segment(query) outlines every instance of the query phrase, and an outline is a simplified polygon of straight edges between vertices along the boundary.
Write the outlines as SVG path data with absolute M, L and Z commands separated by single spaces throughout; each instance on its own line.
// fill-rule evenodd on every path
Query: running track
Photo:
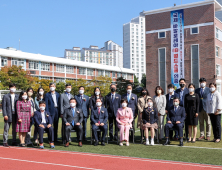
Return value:
M 12 147 L 8 148 L 0 146 L 0 169 L 25 170 L 38 170 L 51 169 L 56 170 L 65 169 L 69 170 L 70 169 L 79 170 L 77 169 L 88 170 L 129 170 L 133 169 L 137 170 L 157 169 L 172 170 L 191 170 L 201 170 L 222 169 L 222 166 L 218 166 L 199 164 L 188 163 L 168 161 L 164 161 L 158 160 L 137 158 L 117 156 L 99 154 L 83 153 L 79 152 L 63 151 L 51 150 L 43 149 L 43 150 L 32 148 L 28 148 Z

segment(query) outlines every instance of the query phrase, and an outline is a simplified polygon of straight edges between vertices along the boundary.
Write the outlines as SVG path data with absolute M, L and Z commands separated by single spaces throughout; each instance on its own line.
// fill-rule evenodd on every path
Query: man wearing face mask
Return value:
M 72 89 L 72 88 L 71 84 L 66 84 L 66 89 L 65 89 L 66 91 L 64 93 L 60 95 L 60 116 L 62 119 L 64 111 L 64 110 L 70 107 L 70 99 L 75 97 L 70 93 Z M 62 123 L 62 139 L 64 142 L 65 138 L 64 123 Z
M 49 112 L 45 111 L 46 104 L 43 100 L 39 102 L 39 110 L 35 111 L 34 118 L 35 123 L 38 128 L 39 137 L 40 143 L 40 149 L 44 149 L 43 140 L 43 136 L 45 130 L 48 134 L 48 139 L 50 144 L 50 148 L 55 148 L 54 143 L 54 133 L 52 125 L 52 120 Z
M 123 95 L 122 95 L 121 99 L 126 99 L 128 102 L 127 107 L 131 108 L 132 110 L 134 119 L 135 119 L 136 119 L 136 118 L 138 114 L 137 98 L 137 95 L 133 94 L 132 91 L 132 86 L 133 85 L 129 84 L 127 86 L 127 93 Z M 134 125 L 134 120 L 133 121 L 132 123 L 133 123 L 132 127 L 134 128 L 134 132 L 135 130 Z M 132 138 L 132 134 L 133 134 L 132 132 L 130 137 Z
M 83 122 L 83 114 L 82 109 L 77 108 L 76 106 L 77 102 L 75 98 L 71 98 L 70 101 L 70 107 L 64 110 L 63 119 L 63 121 L 65 125 L 66 142 L 65 147 L 67 147 L 69 146 L 69 142 L 70 134 L 71 130 L 76 130 L 77 135 L 77 139 L 79 143 L 78 146 L 82 147 L 83 127 L 82 129 L 81 123 Z
M 96 101 L 96 106 L 98 107 L 91 110 L 91 115 L 92 129 L 95 139 L 94 147 L 98 145 L 98 135 L 97 131 L 99 128 L 102 132 L 102 136 L 101 145 L 104 146 L 105 146 L 105 137 L 107 133 L 108 127 L 107 129 L 107 124 L 108 116 L 107 109 L 103 107 L 102 106 L 102 102 L 100 98 L 97 98 Z
M 60 106 L 60 94 L 55 91 L 56 87 L 55 83 L 53 82 L 49 84 L 50 92 L 46 93 L 44 100 L 46 103 L 46 111 L 49 112 L 52 119 L 53 124 L 54 128 L 54 141 L 57 142 L 58 142 L 58 137 L 57 139 L 58 133 L 58 126 Z
M 17 94 L 15 94 L 16 88 L 15 84 L 11 83 L 9 86 L 10 93 L 4 95 L 2 101 L 2 112 L 4 119 L 4 125 L 3 142 L 3 146 L 7 147 L 9 146 L 7 142 L 8 140 L 8 132 L 11 125 L 12 123 L 12 134 L 13 138 L 12 143 L 13 146 L 17 146 L 16 139 L 16 107 L 16 103 L 19 97 L 19 95 Z
M 195 92 L 196 93 L 199 95 L 199 115 L 200 133 L 200 138 L 199 136 L 198 140 L 202 140 L 205 139 L 205 135 L 204 120 L 206 124 L 206 140 L 210 141 L 211 131 L 211 123 L 210 117 L 207 113 L 206 111 L 206 107 L 207 97 L 209 93 L 211 93 L 209 88 L 207 87 L 206 86 L 206 79 L 204 78 L 200 78 L 199 83 L 200 81 L 200 88 L 197 88 Z
M 177 93 L 179 96 L 180 101 L 179 105 L 182 107 L 184 107 L 184 99 L 187 93 L 188 95 L 189 93 L 189 89 L 185 87 L 186 85 L 186 80 L 183 78 L 182 78 L 179 80 L 180 86 L 181 87 L 174 92 Z M 188 135 L 188 126 L 185 120 L 185 129 L 186 139 L 189 140 Z
M 184 122 L 186 117 L 185 110 L 183 107 L 179 106 L 179 98 L 177 97 L 175 97 L 173 101 L 173 105 L 175 105 L 169 109 L 169 111 L 167 115 L 167 122 L 165 126 L 165 132 L 166 142 L 162 145 L 166 145 L 170 144 L 169 134 L 169 130 L 172 128 L 177 128 L 179 133 L 180 141 L 180 142 L 179 146 L 183 146 L 183 130 Z
M 114 140 L 118 140 L 117 139 L 118 131 L 118 126 L 116 121 L 116 117 L 118 108 L 121 108 L 121 95 L 120 95 L 116 93 L 115 94 L 116 88 L 116 84 L 112 84 L 110 85 L 111 93 L 108 94 L 105 98 L 105 106 L 107 109 L 109 117 L 108 120 L 109 118 L 109 129 L 110 141 L 112 141 L 113 139 L 113 124 L 115 124 L 115 131 Z
M 87 133 L 87 120 L 89 117 L 89 98 L 88 96 L 84 94 L 84 89 L 86 89 L 82 86 L 80 86 L 79 89 L 79 94 L 75 96 L 75 97 L 77 104 L 77 108 L 82 109 L 84 118 L 83 121 L 83 140 L 86 141 L 87 141 L 86 137 Z

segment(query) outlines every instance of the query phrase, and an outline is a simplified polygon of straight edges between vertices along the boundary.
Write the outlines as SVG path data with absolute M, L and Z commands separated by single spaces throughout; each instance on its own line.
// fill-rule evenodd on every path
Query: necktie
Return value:
M 114 100 L 114 95 L 112 93 L 112 103 Z
M 177 107 L 175 107 L 175 112 L 177 112 Z
M 100 108 L 98 108 L 98 113 L 100 116 Z M 100 124 L 100 121 L 98 121 L 98 124 Z
M 203 88 L 201 88 L 201 96 L 203 96 Z
M 82 102 L 82 94 L 80 98 L 81 98 L 81 104 Z
M 150 106 L 148 109 L 149 113 L 151 110 Z
M 130 96 L 131 95 L 127 94 L 127 99 L 129 103 L 130 97 Z
M 68 98 L 70 99 L 70 95 L 71 94 L 67 93 Z
M 73 118 L 75 114 L 75 112 L 74 107 L 73 109 L 72 107 Z M 72 122 L 72 126 L 74 126 L 74 119 Z

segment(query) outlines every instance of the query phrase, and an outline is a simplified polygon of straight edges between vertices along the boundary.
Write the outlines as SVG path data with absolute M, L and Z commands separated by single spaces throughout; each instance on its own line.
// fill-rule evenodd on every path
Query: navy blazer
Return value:
M 41 112 L 42 111 L 38 110 L 34 112 L 34 121 L 37 126 L 39 126 L 41 124 L 42 120 Z M 52 126 L 52 119 L 49 112 L 45 111 L 45 116 L 46 124 L 51 124 Z
M 116 116 L 118 108 L 121 108 L 121 95 L 120 95 L 116 93 L 115 94 L 115 98 L 113 102 L 112 103 L 111 94 L 110 92 L 105 98 L 105 106 L 108 112 L 109 117 L 113 117 L 114 114 Z
M 50 115 L 54 115 L 55 114 L 55 110 L 54 103 L 51 93 L 52 92 L 48 92 L 47 94 L 46 92 L 44 99 L 43 99 L 46 103 L 46 111 L 50 113 Z M 56 98 L 57 102 L 58 112 L 60 109 L 60 103 L 59 105 L 60 101 L 60 94 L 58 92 L 54 92 L 56 93 Z
M 98 112 L 97 108 L 95 108 L 92 110 L 91 111 L 91 122 L 95 124 L 96 122 L 97 124 L 99 120 L 101 124 L 102 123 L 107 124 L 108 116 L 107 109 L 103 107 L 101 107 L 100 112 L 100 114 L 98 114 Z
M 131 108 L 133 112 L 133 116 L 135 116 L 135 114 L 138 114 L 137 97 L 137 95 L 136 95 L 132 93 L 131 92 L 131 96 L 129 101 L 127 107 Z M 127 100 L 127 93 L 123 95 L 122 96 L 122 97 L 120 98 L 125 99 Z
M 189 93 L 188 87 L 187 89 L 185 86 L 183 94 L 183 98 L 182 101 L 180 101 L 179 105 L 182 107 L 184 107 L 184 99 L 186 94 L 190 94 Z M 174 92 L 178 94 L 178 95 L 180 99 L 180 95 L 181 89 L 178 89 Z
M 83 100 L 81 103 L 81 99 L 80 94 L 76 95 L 74 98 L 76 99 L 77 103 L 76 107 L 79 109 L 82 109 L 84 117 L 87 118 L 89 114 L 89 97 L 88 96 L 83 94 Z
M 173 94 L 169 100 L 169 92 L 166 96 L 166 108 L 165 111 L 166 109 L 169 113 L 169 109 L 173 106 L 173 101 L 174 97 L 179 97 L 179 95 L 178 94 L 174 92 L 174 96 Z
M 157 123 L 158 117 L 158 112 L 156 108 L 153 108 L 149 113 L 148 108 L 144 108 L 142 115 L 143 124 L 149 123 L 152 124 Z
M 170 108 L 168 113 L 167 116 L 167 121 L 171 121 L 174 125 L 177 121 L 181 121 L 179 122 L 184 123 L 184 121 L 186 117 L 185 108 L 180 106 L 178 106 L 178 108 L 176 112 L 174 110 L 174 106 Z

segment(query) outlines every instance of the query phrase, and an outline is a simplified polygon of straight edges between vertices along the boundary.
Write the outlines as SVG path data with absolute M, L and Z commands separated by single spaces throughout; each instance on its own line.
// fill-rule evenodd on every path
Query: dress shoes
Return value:
M 3 143 L 4 148 L 5 147 L 9 147 L 8 143 Z
M 200 140 L 204 140 L 206 138 L 203 136 L 201 136 L 197 139 Z
M 97 146 L 98 145 L 98 141 L 95 141 L 94 146 Z
M 169 145 L 170 143 L 170 142 L 169 138 L 166 138 L 166 142 L 162 145 Z
M 183 137 L 182 139 L 181 137 L 179 146 L 183 146 Z
M 69 143 L 68 141 L 65 145 L 65 147 L 69 147 Z
M 101 145 L 104 146 L 105 146 L 105 142 L 101 142 Z
M 79 142 L 78 146 L 81 147 L 82 147 L 82 142 Z
M 210 141 L 210 137 L 207 137 L 206 140 L 209 141 Z

